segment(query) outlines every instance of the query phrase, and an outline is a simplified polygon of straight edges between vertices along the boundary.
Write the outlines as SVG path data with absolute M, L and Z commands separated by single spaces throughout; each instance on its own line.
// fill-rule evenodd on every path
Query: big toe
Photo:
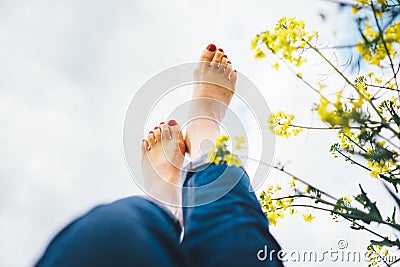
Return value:
M 168 125 L 170 130 L 171 138 L 172 139 L 178 139 L 180 137 L 181 129 L 181 128 L 177 121 L 173 120 L 169 120 L 171 121 L 168 121 Z
M 171 140 L 176 140 L 177 142 L 177 144 L 182 154 L 184 154 L 186 150 L 185 142 L 183 136 L 181 129 L 181 127 L 178 122 L 174 120 L 170 120 L 168 123 L 168 124 L 170 131 L 171 136 Z
M 213 44 L 209 44 L 206 49 L 203 50 L 200 57 L 200 61 L 202 61 L 211 62 L 217 49 L 217 47 Z

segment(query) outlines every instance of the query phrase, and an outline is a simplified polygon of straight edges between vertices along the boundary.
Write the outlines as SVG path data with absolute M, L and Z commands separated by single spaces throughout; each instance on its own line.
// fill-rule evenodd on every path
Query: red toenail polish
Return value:
M 165 122 L 161 122 L 160 124 L 165 124 Z
M 237 73 L 237 70 L 234 70 L 235 73 Z
M 227 64 L 231 64 L 231 62 L 229 61 L 227 61 Z
M 228 56 L 227 55 L 223 55 L 223 58 L 227 58 Z
M 210 44 L 207 48 L 207 50 L 211 52 L 215 52 L 216 48 L 217 47 L 213 44 Z
M 169 122 L 168 120 L 168 125 L 171 126 L 176 126 L 177 124 L 178 123 L 174 120 L 170 120 Z
M 155 127 L 154 130 L 160 129 L 159 128 L 159 127 Z
M 218 51 L 223 52 L 224 52 L 222 48 L 219 48 Z

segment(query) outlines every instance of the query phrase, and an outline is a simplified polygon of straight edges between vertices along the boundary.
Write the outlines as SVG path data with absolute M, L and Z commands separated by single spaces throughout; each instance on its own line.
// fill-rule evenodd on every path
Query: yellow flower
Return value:
M 289 184 L 291 188 L 295 187 L 296 185 L 296 181 L 298 180 L 294 177 L 292 177 L 292 179 L 290 183 Z
M 271 67 L 277 70 L 279 70 L 280 65 L 277 63 L 275 63 L 271 65 Z
M 353 144 L 352 140 L 354 141 L 355 139 L 355 134 L 348 128 L 344 128 L 338 132 L 338 135 L 340 143 L 342 148 L 353 153 L 354 151 L 354 143 Z
M 222 158 L 220 156 L 216 156 L 213 162 L 215 164 L 219 164 L 221 162 Z
M 234 137 L 236 144 L 234 149 L 236 150 L 240 150 L 241 148 L 245 148 L 241 145 L 245 143 L 245 139 L 244 136 L 236 136 Z
M 267 213 L 267 217 L 270 224 L 275 226 L 277 223 L 278 215 L 275 213 Z
M 351 10 L 353 15 L 355 15 L 361 8 L 358 6 L 352 6 L 352 9 Z
M 215 145 L 217 147 L 219 146 L 223 143 L 229 140 L 229 136 L 224 135 L 220 135 L 222 136 L 217 137 Z
M 259 34 L 258 36 L 257 34 L 255 37 L 251 42 L 251 49 L 255 49 L 257 46 L 258 42 L 260 38 Z
M 236 155 L 230 154 L 226 154 L 224 158 L 224 159 L 229 166 L 236 165 L 234 166 L 239 166 L 241 165 L 241 161 L 240 160 Z
M 368 5 L 370 2 L 370 0 L 357 0 L 355 1 L 363 5 Z
M 273 31 L 266 31 L 259 34 L 252 40 L 252 46 L 256 51 L 255 58 L 261 58 L 265 56 L 264 52 L 256 45 L 266 45 L 264 47 L 274 54 L 278 54 L 282 58 L 295 66 L 299 66 L 307 60 L 302 56 L 307 44 L 319 35 L 315 32 L 310 33 L 306 31 L 304 22 L 295 18 L 282 17 L 277 23 Z
M 292 134 L 296 136 L 298 133 L 302 132 L 302 128 L 298 127 L 292 125 L 292 120 L 296 117 L 292 114 L 288 114 L 281 111 L 276 112 L 278 113 L 271 112 L 271 113 L 268 119 L 269 128 L 272 133 L 279 136 L 285 137 L 287 138 L 291 136 Z
M 380 37 L 379 31 L 372 28 L 370 23 L 367 18 L 365 21 L 365 29 L 363 35 L 366 40 L 358 40 L 357 45 L 357 51 L 367 63 L 376 65 L 381 66 L 381 61 L 385 59 L 388 55 L 395 56 L 397 52 L 393 47 L 393 43 L 400 43 L 399 34 L 399 21 L 390 26 L 386 29 L 383 35 L 384 43 Z M 376 14 L 378 17 L 383 15 L 381 11 L 377 9 Z
M 380 174 L 385 174 L 390 173 L 394 170 L 398 169 L 397 159 L 398 155 L 395 155 L 394 158 L 384 159 L 386 160 L 380 159 L 375 159 L 371 156 L 372 157 L 367 157 L 367 166 L 370 170 L 370 175 L 375 178 L 378 178 Z M 373 155 L 375 152 L 375 148 L 371 146 L 369 147 L 368 147 L 366 155 Z M 377 146 L 384 147 L 386 143 L 385 141 L 381 141 L 377 143 Z
M 340 122 L 335 110 L 331 111 L 328 111 L 328 107 L 332 105 L 332 104 L 329 100 L 324 97 L 321 96 L 320 101 L 315 110 L 316 110 L 320 117 L 322 121 L 323 121 L 331 125 L 331 127 L 333 127 L 339 124 L 340 124 Z
M 343 196 L 342 198 L 345 202 L 350 203 L 352 202 L 352 199 L 347 196 Z
M 311 188 L 308 184 L 305 188 L 306 193 L 310 194 L 311 190 Z
M 310 214 L 303 214 L 303 217 L 304 221 L 309 222 L 310 222 L 315 219 L 315 216 L 313 216 Z
M 254 56 L 256 59 L 260 59 L 266 57 L 265 53 L 259 48 L 257 48 L 256 53 Z
M 323 84 L 324 83 L 318 82 L 319 89 L 321 90 L 327 86 Z
M 367 266 L 376 266 L 379 264 L 377 263 L 382 263 L 382 259 L 387 259 L 392 257 L 394 257 L 389 255 L 389 251 L 385 248 L 379 245 L 375 245 L 371 244 L 367 247 L 367 251 L 366 255 L 368 258 L 370 262 L 371 263 Z

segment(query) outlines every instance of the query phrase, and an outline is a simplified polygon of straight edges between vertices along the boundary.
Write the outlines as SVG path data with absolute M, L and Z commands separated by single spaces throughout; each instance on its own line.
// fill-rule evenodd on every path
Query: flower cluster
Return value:
M 385 147 L 386 141 L 382 141 L 377 143 L 374 147 L 372 146 L 368 147 L 367 151 L 365 156 L 367 160 L 368 167 L 370 170 L 370 175 L 375 178 L 378 178 L 380 174 L 384 175 L 385 174 L 390 174 L 394 170 L 398 169 L 397 159 L 398 155 L 395 150 L 391 151 Z
M 336 102 L 331 102 L 330 100 L 323 96 L 320 97 L 320 102 L 315 108 L 315 110 L 318 114 L 323 122 L 329 124 L 332 128 L 339 125 L 344 127 L 348 127 L 351 117 L 351 113 L 344 110 L 344 106 L 341 100 L 342 95 L 342 91 L 337 92 L 337 98 Z
M 307 61 L 302 54 L 310 41 L 319 35 L 315 32 L 310 33 L 305 30 L 305 22 L 296 18 L 289 18 L 285 17 L 280 19 L 276 25 L 274 31 L 266 31 L 259 34 L 252 40 L 252 49 L 256 51 L 255 58 L 261 58 L 265 57 L 264 48 L 273 53 L 281 57 L 285 60 L 297 66 L 299 66 Z M 260 47 L 261 43 L 265 46 Z M 277 65 L 273 66 L 277 68 Z
M 354 104 L 354 102 L 353 101 L 354 106 L 359 107 L 363 104 L 365 98 L 366 99 L 371 99 L 372 96 L 371 95 L 369 91 L 368 93 L 368 87 L 366 81 L 367 81 L 366 77 L 361 75 L 356 78 L 354 82 L 354 86 L 360 98 L 359 99 L 358 104 Z M 373 74 L 374 73 L 369 73 L 370 78 Z
M 378 245 L 370 244 L 367 248 L 367 253 L 366 255 L 370 261 L 368 267 L 376 266 L 380 263 L 381 263 L 387 259 L 389 255 L 389 253 L 388 249 L 384 249 L 382 246 Z
M 271 225 L 277 225 L 278 220 L 285 218 L 286 214 L 292 215 L 298 212 L 293 208 L 297 206 L 294 203 L 295 199 L 304 197 L 308 199 L 305 192 L 301 193 L 299 189 L 296 186 L 297 179 L 293 177 L 289 183 L 289 189 L 292 193 L 292 195 L 288 195 L 285 193 L 280 185 L 270 186 L 267 190 L 260 193 L 260 197 L 259 201 L 263 210 L 267 217 Z M 302 216 L 305 222 L 310 222 L 316 217 L 309 213 L 305 213 Z M 309 186 L 308 194 L 314 194 L 318 191 L 314 188 Z
M 350 207 L 350 202 L 351 204 L 352 200 L 351 198 L 347 196 L 342 196 L 344 197 L 339 198 L 335 204 L 334 209 L 332 210 L 343 213 L 347 213 L 347 208 Z M 334 213 L 334 218 L 336 218 L 336 216 Z
M 271 113 L 268 119 L 268 123 L 270 131 L 276 135 L 288 138 L 289 137 L 293 134 L 295 136 L 302 132 L 302 128 L 295 126 L 292 125 L 292 122 L 295 117 L 293 114 L 289 114 L 285 113 L 282 111 L 278 111 L 277 113 L 271 112 Z
M 393 46 L 393 44 L 400 43 L 400 35 L 399 37 L 400 24 L 398 22 L 387 28 L 385 32 L 381 33 L 377 30 L 373 29 L 369 20 L 367 18 L 365 21 L 365 28 L 363 34 L 363 39 L 358 40 L 357 45 L 357 49 L 358 53 L 362 56 L 364 60 L 370 64 L 381 66 L 381 61 L 385 59 L 388 55 L 393 56 L 397 54 L 396 50 Z
M 283 189 L 278 185 L 276 186 L 270 186 L 267 190 L 260 193 L 260 202 L 261 206 L 265 213 L 271 225 L 277 225 L 277 220 L 285 218 L 285 212 L 289 208 L 291 203 L 293 202 L 293 198 L 273 198 L 277 193 Z M 296 211 L 292 208 L 289 209 L 289 214 L 293 215 Z
M 354 154 L 354 144 L 352 140 L 355 138 L 355 133 L 354 133 L 347 128 L 345 129 L 343 129 L 338 132 L 338 136 L 340 143 L 341 147 L 346 150 L 353 154 Z
M 240 166 L 241 162 L 239 158 L 228 150 L 228 146 L 227 143 L 230 138 L 226 135 L 222 135 L 217 138 L 215 144 L 213 148 L 208 154 L 208 162 L 210 162 L 216 164 L 226 164 L 229 166 L 235 165 L 236 166 Z M 244 141 L 244 137 L 234 137 L 237 141 L 236 148 L 240 149 Z

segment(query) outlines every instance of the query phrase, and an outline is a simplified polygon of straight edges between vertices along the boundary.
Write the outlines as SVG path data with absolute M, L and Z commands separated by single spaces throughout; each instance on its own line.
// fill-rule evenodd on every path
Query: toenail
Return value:
M 210 44 L 207 48 L 208 51 L 213 52 L 216 50 L 216 46 L 214 44 Z
M 219 48 L 218 51 L 223 52 L 224 52 L 222 48 Z
M 160 129 L 159 128 L 159 127 L 155 127 L 154 130 Z
M 227 61 L 227 64 L 231 64 L 231 61 Z
M 227 55 L 223 55 L 223 58 L 227 58 L 228 56 Z
M 160 124 L 165 124 L 165 122 L 161 122 Z
M 174 120 L 169 120 L 168 123 L 169 126 L 176 126 L 177 124 L 178 123 Z
M 237 70 L 234 70 L 235 73 L 237 73 Z

